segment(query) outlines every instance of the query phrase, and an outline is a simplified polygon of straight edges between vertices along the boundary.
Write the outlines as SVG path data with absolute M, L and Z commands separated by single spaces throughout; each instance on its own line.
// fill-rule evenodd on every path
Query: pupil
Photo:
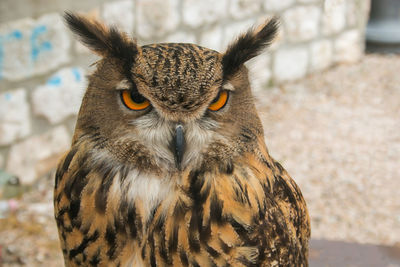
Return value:
M 140 103 L 138 104 L 145 102 L 146 100 L 143 96 L 136 91 L 132 91 L 131 94 L 131 99 L 136 103 Z
M 220 97 L 221 91 L 219 91 L 217 95 L 211 103 L 213 104 L 213 103 L 217 102 Z

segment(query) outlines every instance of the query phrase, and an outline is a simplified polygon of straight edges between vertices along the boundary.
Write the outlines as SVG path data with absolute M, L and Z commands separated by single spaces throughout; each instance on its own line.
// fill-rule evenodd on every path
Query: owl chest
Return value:
M 170 197 L 174 194 L 174 182 L 172 177 L 165 176 L 161 177 L 149 174 L 143 174 L 133 169 L 127 176 L 122 178 L 117 176 L 114 179 L 109 191 L 107 207 L 109 211 L 118 211 L 125 216 L 121 219 L 128 225 L 135 221 L 140 224 L 142 229 L 136 229 L 139 231 L 145 231 L 145 224 L 154 214 L 155 210 Z

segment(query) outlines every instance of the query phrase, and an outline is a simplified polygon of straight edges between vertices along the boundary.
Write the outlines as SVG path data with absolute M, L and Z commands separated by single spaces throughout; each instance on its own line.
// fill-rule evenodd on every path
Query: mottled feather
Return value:
M 55 216 L 66 266 L 304 266 L 308 266 L 308 242 L 310 235 L 309 216 L 300 189 L 280 164 L 270 157 L 264 142 L 264 132 L 253 101 L 246 68 L 243 63 L 258 54 L 273 38 L 277 24 L 274 19 L 255 30 L 251 30 L 231 45 L 225 54 L 192 44 L 158 44 L 139 46 L 124 34 L 79 16 L 68 14 L 66 18 L 68 24 L 91 49 L 103 56 L 92 75 L 81 106 L 71 148 L 59 163 L 55 181 L 54 198 Z M 122 102 L 121 93 L 124 89 L 149 101 L 150 105 L 142 110 L 130 110 Z M 207 109 L 222 90 L 228 92 L 226 103 L 217 111 Z M 178 124 L 184 140 L 179 146 L 182 153 L 178 167 L 175 151 L 177 144 L 174 140 Z

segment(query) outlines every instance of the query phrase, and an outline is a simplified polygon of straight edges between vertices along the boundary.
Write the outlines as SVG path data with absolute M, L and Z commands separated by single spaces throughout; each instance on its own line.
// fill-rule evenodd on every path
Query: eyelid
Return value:
M 235 90 L 234 86 L 230 83 L 229 82 L 225 84 L 223 84 L 222 89 L 223 90 L 231 91 L 231 92 Z
M 130 83 L 128 79 L 124 79 L 120 81 L 115 87 L 116 90 L 120 91 L 124 90 L 128 90 L 132 88 L 133 87 L 131 81 Z

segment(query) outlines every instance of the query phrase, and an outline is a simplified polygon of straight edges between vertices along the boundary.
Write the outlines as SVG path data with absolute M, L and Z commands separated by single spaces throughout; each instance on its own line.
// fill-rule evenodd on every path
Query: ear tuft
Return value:
M 232 75 L 247 61 L 261 53 L 264 48 L 270 45 L 274 38 L 277 32 L 279 25 L 279 20 L 275 17 L 270 20 L 256 28 L 252 28 L 248 30 L 245 34 L 240 35 L 234 42 L 230 44 L 222 59 L 223 70 L 225 79 Z
M 138 51 L 137 44 L 124 33 L 120 32 L 114 27 L 108 28 L 99 22 L 70 12 L 65 12 L 64 17 L 65 22 L 72 32 L 76 34 L 81 42 L 94 52 L 102 56 L 111 56 L 122 60 L 125 62 L 130 62 L 134 60 L 134 58 Z

